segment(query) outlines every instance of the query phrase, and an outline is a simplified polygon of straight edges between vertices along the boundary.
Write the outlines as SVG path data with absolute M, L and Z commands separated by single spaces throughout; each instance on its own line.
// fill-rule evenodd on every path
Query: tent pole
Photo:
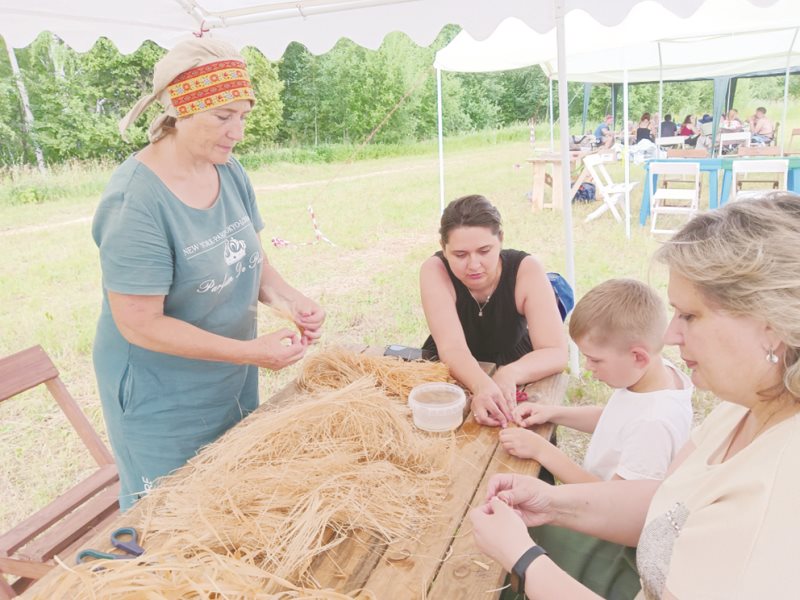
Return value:
M 629 149 L 629 137 L 627 127 L 629 112 L 629 95 L 628 72 L 626 67 L 623 72 L 623 109 L 625 117 L 624 140 L 624 152 L 623 156 L 624 166 L 625 192 L 625 230 L 627 239 L 631 239 L 630 198 L 630 172 Z
M 554 108 L 553 87 L 553 83 L 552 78 L 548 78 L 549 102 L 549 108 L 550 130 L 550 151 L 554 153 Z
M 437 109 L 438 131 L 439 176 L 440 213 L 443 213 L 444 209 L 445 190 L 444 189 L 444 173 L 443 150 L 443 134 L 442 111 L 442 96 L 441 69 L 436 68 L 437 94 Z
M 714 83 L 713 104 L 712 149 L 711 156 L 716 156 L 717 150 L 717 136 L 723 115 L 726 93 L 729 83 L 729 76 L 718 76 L 713 78 Z
M 564 0 L 554 0 L 554 10 L 556 26 L 559 98 L 560 149 L 563 202 L 563 212 L 566 247 L 565 257 L 566 269 L 566 278 L 577 296 L 574 256 L 572 222 L 572 200 L 570 196 L 570 187 L 569 124 L 567 78 L 565 43 L 565 37 Z M 573 341 L 569 343 L 569 367 L 573 376 L 579 376 L 578 351 Z
M 617 84 L 611 83 L 611 111 L 613 126 L 613 130 L 616 131 L 617 127 L 617 116 L 616 112 L 617 98 L 617 93 L 618 89 Z
M 587 117 L 592 86 L 592 83 L 584 83 L 583 107 L 582 118 L 582 128 L 579 133 L 582 137 L 586 132 Z
M 780 139 L 780 153 L 782 157 L 784 154 L 784 143 L 787 124 L 787 112 L 788 100 L 789 82 L 792 52 L 798 33 L 798 28 L 796 28 L 787 54 L 787 58 L 784 88 L 784 98 L 782 118 L 782 126 L 784 129 Z
M 662 60 L 661 45 L 658 41 L 657 48 L 658 46 L 659 66 L 659 118 L 661 122 L 657 123 L 656 125 L 659 137 L 661 134 L 661 124 L 664 120 L 663 103 L 663 62 Z

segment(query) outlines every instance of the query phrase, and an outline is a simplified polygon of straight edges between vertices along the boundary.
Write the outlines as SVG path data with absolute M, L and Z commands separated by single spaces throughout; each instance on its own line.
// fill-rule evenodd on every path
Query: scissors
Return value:
M 112 532 L 110 538 L 111 544 L 117 549 L 122 550 L 124 554 L 112 552 L 104 552 L 93 549 L 85 549 L 78 553 L 76 560 L 76 564 L 82 564 L 87 558 L 98 559 L 110 559 L 114 560 L 127 559 L 132 559 L 140 556 L 144 553 L 144 549 L 138 543 L 138 538 L 137 531 L 131 527 L 121 527 Z M 122 536 L 129 536 L 129 539 L 121 539 Z

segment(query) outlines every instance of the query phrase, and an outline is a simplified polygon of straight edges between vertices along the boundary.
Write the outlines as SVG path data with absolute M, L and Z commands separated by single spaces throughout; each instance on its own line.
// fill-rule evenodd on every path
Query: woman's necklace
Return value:
M 483 312 L 487 305 L 491 299 L 494 292 L 499 282 L 500 277 L 502 270 L 502 266 L 500 266 L 498 273 L 495 280 L 492 285 L 489 289 L 492 290 L 486 297 L 485 301 L 483 303 L 479 302 L 477 298 L 470 291 L 470 294 L 473 299 L 478 307 L 478 316 L 481 317 L 483 316 Z
M 489 302 L 491 298 L 491 294 L 489 294 L 486 298 L 485 302 L 482 305 L 473 295 L 473 301 L 474 299 L 479 309 L 478 314 L 479 318 L 483 316 L 483 310 Z

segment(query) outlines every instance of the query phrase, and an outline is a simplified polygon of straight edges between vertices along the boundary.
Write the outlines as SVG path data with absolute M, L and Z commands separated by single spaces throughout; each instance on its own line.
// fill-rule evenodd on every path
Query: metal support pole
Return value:
M 557 41 L 557 55 L 559 95 L 560 147 L 563 202 L 563 212 L 566 247 L 565 255 L 566 271 L 566 278 L 577 296 L 573 242 L 572 219 L 572 204 L 570 194 L 571 185 L 570 177 L 568 95 L 565 42 L 564 0 L 554 0 Z M 571 372 L 574 376 L 579 376 L 578 350 L 574 343 L 570 341 L 569 352 L 569 365 Z
M 443 152 L 443 134 L 442 111 L 442 94 L 441 73 L 441 69 L 436 69 L 437 93 L 437 108 L 438 130 L 439 175 L 440 213 L 443 213 L 445 204 L 444 171 Z

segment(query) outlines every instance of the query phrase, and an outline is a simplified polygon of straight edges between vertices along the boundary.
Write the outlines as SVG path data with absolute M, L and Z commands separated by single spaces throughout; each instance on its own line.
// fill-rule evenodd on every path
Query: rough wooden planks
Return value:
M 479 552 L 474 543 L 468 516 L 465 516 L 464 522 L 453 542 L 450 552 L 450 557 L 444 562 L 429 591 L 428 597 L 439 599 L 484 600 L 499 597 L 499 589 L 503 584 L 505 574 L 499 565 Z M 472 498 L 471 509 L 484 503 L 484 496 L 489 478 L 495 473 L 512 472 L 537 476 L 541 466 L 536 461 L 515 458 L 510 455 L 500 446 L 496 444 L 492 458 L 485 473 Z M 560 373 L 524 388 L 531 398 L 537 397 L 539 402 L 550 404 L 560 404 L 564 396 L 569 376 Z M 548 439 L 553 431 L 553 425 L 545 425 L 533 429 Z M 496 442 L 497 431 L 492 430 Z

